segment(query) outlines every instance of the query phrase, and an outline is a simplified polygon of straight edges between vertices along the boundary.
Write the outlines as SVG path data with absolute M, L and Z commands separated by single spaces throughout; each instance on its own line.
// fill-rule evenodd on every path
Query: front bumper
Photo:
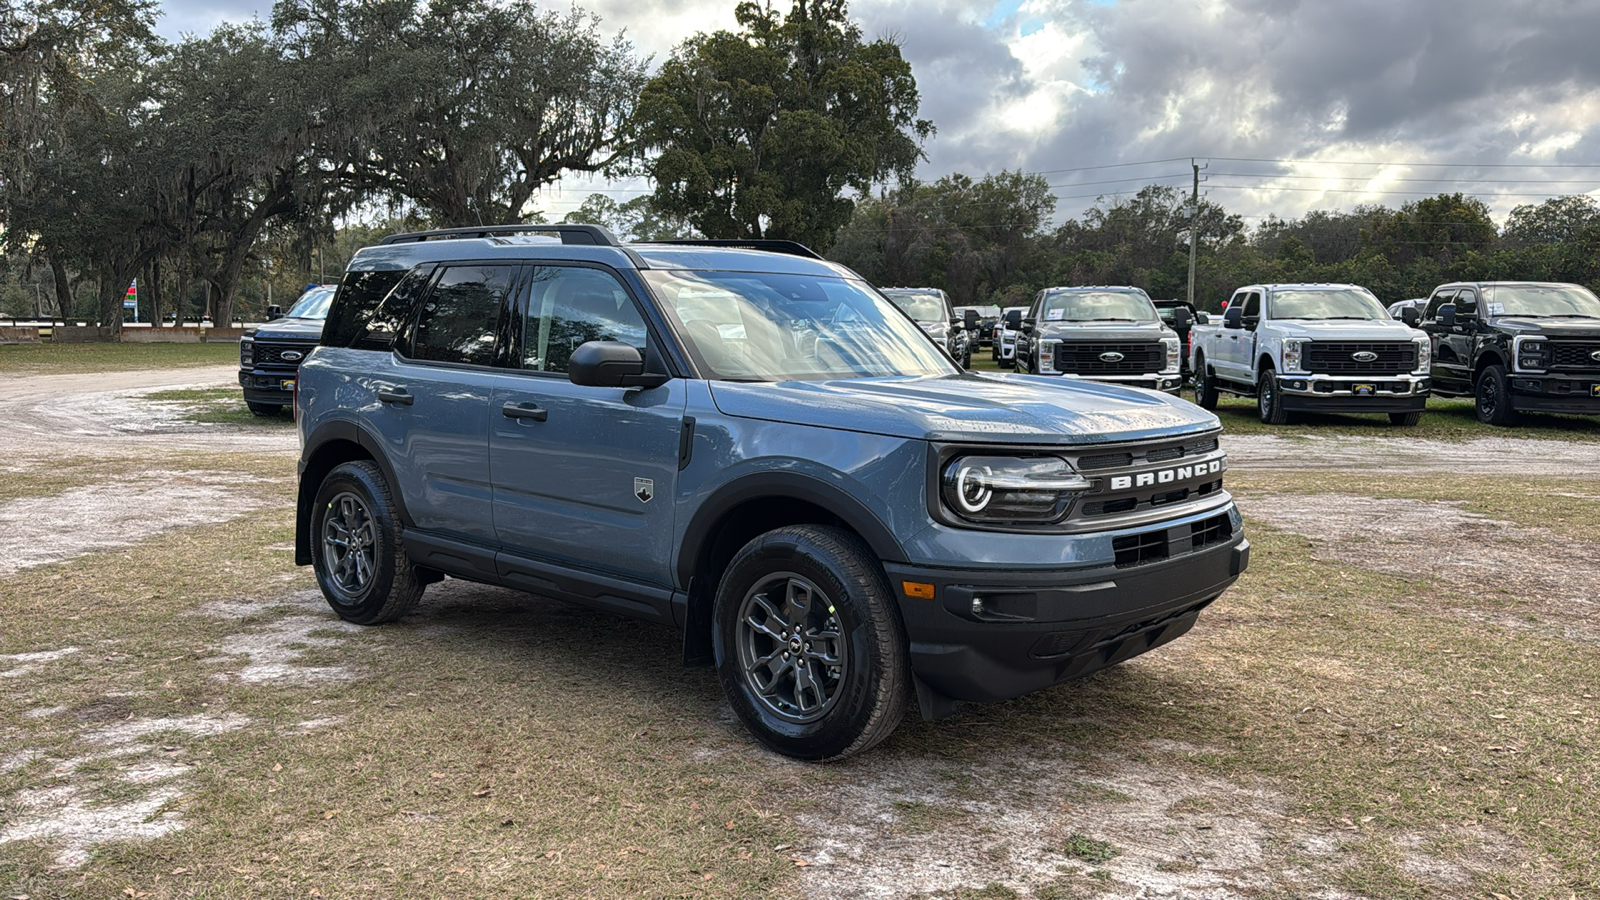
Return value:
M 294 386 L 297 376 L 297 370 L 293 369 L 284 370 L 257 368 L 239 370 L 239 382 L 243 390 L 245 401 L 254 403 L 288 405 L 293 402 Z
M 1249 546 L 1232 515 L 1223 512 L 1221 519 L 1232 522 L 1228 536 L 1200 549 L 1188 550 L 1191 532 L 1175 527 L 1145 531 L 1143 537 L 1158 533 L 1169 542 L 1170 557 L 1140 564 L 1103 566 L 1087 569 L 1031 571 L 950 569 L 890 563 L 884 567 L 897 594 L 909 583 L 934 586 L 931 600 L 901 595 L 900 606 L 910 641 L 912 671 L 925 686 L 948 700 L 986 702 L 1012 698 L 1090 673 L 1138 655 L 1181 636 L 1193 626 L 1201 610 L 1217 598 L 1248 566 Z
M 1289 373 L 1275 375 L 1285 410 L 1297 412 L 1366 412 L 1377 413 L 1423 411 L 1432 386 L 1429 377 L 1410 374 L 1361 377 Z
M 1080 375 L 1072 373 L 1046 372 L 1045 375 L 1060 375 L 1090 381 L 1137 387 L 1174 394 L 1179 394 L 1183 381 L 1181 373 L 1165 373 L 1130 375 Z
M 1511 377 L 1511 396 L 1513 408 L 1523 412 L 1546 412 L 1588 414 L 1600 414 L 1600 374 L 1580 376 L 1556 375 L 1532 375 L 1516 374 Z

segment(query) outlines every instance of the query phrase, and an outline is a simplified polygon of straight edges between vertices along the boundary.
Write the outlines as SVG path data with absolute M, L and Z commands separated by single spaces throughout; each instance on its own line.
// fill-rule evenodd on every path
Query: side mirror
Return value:
M 601 387 L 657 387 L 669 379 L 665 374 L 645 374 L 643 358 L 637 349 L 625 343 L 614 341 L 588 341 L 572 352 L 568 362 L 568 377 L 571 382 L 578 385 Z
M 963 326 L 968 330 L 977 330 L 980 318 L 976 310 L 970 309 L 965 312 Z
M 1190 329 L 1194 323 L 1194 320 L 1190 310 L 1185 307 L 1178 307 L 1173 310 L 1173 315 L 1172 326 L 1175 331 L 1184 331 Z
M 1022 314 L 1020 310 L 1013 310 L 1006 313 L 1004 319 L 1006 328 L 1013 331 L 1020 330 Z
M 1402 307 L 1400 319 L 1409 327 L 1416 327 L 1420 321 L 1420 312 L 1413 306 Z
M 1242 320 L 1243 307 L 1235 306 L 1231 306 L 1224 311 L 1223 320 L 1223 327 L 1230 329 L 1239 329 L 1243 327 Z
M 1210 314 L 1203 311 L 1197 311 L 1194 315 L 1194 320 L 1195 324 L 1204 325 L 1210 325 Z
M 1436 315 L 1439 325 L 1445 328 L 1454 328 L 1457 324 L 1455 315 L 1456 309 L 1454 304 L 1444 304 L 1437 308 Z
M 274 304 L 266 307 L 266 321 L 272 321 L 282 317 L 283 313 L 281 306 Z

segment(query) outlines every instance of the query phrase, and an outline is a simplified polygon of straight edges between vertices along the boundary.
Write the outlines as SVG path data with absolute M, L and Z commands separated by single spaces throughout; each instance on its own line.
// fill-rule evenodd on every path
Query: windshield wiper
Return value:
M 1580 318 L 1591 319 L 1600 318 L 1600 316 L 1597 316 L 1589 314 L 1574 314 L 1552 314 L 1543 317 L 1556 318 Z
M 1098 317 L 1088 319 L 1068 320 L 1068 321 L 1091 322 L 1129 322 L 1148 321 L 1122 317 Z
M 1368 316 L 1323 316 L 1322 320 L 1347 320 L 1370 321 L 1377 321 Z M 1312 317 L 1301 317 L 1304 318 L 1314 318 Z

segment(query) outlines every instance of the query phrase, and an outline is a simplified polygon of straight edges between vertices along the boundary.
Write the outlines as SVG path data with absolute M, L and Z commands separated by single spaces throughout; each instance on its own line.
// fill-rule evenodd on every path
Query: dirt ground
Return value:
M 807 793 L 789 816 L 801 837 L 769 849 L 793 861 L 795 880 L 780 892 L 807 897 L 1006 897 L 1207 898 L 1314 897 L 1329 900 L 1365 896 L 1337 879 L 1345 849 L 1367 820 L 1309 821 L 1295 816 L 1290 783 L 1222 778 L 1192 764 L 1218 748 L 1163 738 L 1077 758 L 1037 752 L 995 732 L 992 749 L 956 760 L 920 746 L 877 753 L 826 770 L 826 788 Z M 42 376 L 0 380 L 0 475 L 22 479 L 46 473 L 65 459 L 125 460 L 122 475 L 0 504 L 0 579 L 28 577 L 31 569 L 233 519 L 272 501 L 259 483 L 164 465 L 173 454 L 241 451 L 294 458 L 294 432 L 186 423 L 177 404 L 139 400 L 152 391 L 231 384 L 233 368 L 216 368 L 101 376 Z M 1600 643 L 1600 595 L 1593 563 L 1600 545 L 1466 511 L 1459 503 L 1381 498 L 1342 491 L 1288 494 L 1257 488 L 1239 498 L 1248 522 L 1309 541 L 1312 557 L 1395 577 L 1413 576 L 1424 560 L 1450 590 L 1466 595 L 1515 593 L 1532 604 L 1500 615 L 1466 603 L 1462 613 L 1492 627 L 1528 630 L 1559 619 L 1565 640 Z M 117 696 L 108 696 L 105 717 L 30 703 L 9 703 L 0 719 L 73 720 L 72 739 L 95 749 L 66 757 L 47 747 L 0 747 L 0 774 L 51 760 L 47 782 L 0 798 L 0 856 L 12 841 L 39 841 L 51 846 L 56 867 L 81 868 L 108 842 L 159 839 L 195 825 L 180 809 L 198 761 L 185 740 L 251 728 L 250 718 L 227 712 L 151 718 L 121 714 Z M 229 624 L 224 636 L 192 651 L 217 681 L 275 690 L 368 677 L 371 663 L 340 656 L 356 642 L 382 646 L 382 638 L 333 618 L 317 594 L 286 585 L 276 594 L 197 607 L 192 614 Z M 1471 472 L 1592 478 L 1600 495 L 1594 445 L 1503 437 L 1454 444 L 1420 439 L 1226 437 L 1232 470 L 1265 475 L 1282 471 Z M 1474 853 L 1449 858 L 1415 833 L 1386 838 L 1384 854 L 1428 896 L 1479 896 L 1473 876 L 1513 863 L 1512 841 L 1492 829 L 1478 829 Z M 19 687 L 87 654 L 115 653 L 108 645 L 15 648 L 0 643 L 0 687 Z M 799 779 L 814 770 L 766 755 L 744 740 L 724 704 L 719 726 L 725 738 L 699 749 Z M 439 611 L 461 602 L 516 604 L 513 593 L 450 582 L 433 587 L 416 617 L 422 627 L 447 630 Z M 309 732 L 341 720 L 310 705 L 292 710 L 290 727 Z M 985 739 L 981 720 L 938 725 L 969 743 Z M 1141 660 L 1124 667 L 1147 674 L 1152 664 Z

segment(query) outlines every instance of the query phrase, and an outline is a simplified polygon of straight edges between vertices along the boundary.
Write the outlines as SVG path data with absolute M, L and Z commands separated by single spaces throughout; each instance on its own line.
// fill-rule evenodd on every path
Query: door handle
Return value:
M 378 397 L 380 402 L 406 406 L 412 405 L 416 399 L 402 387 L 391 390 L 379 390 Z
M 502 413 L 506 418 L 515 419 L 529 419 L 539 422 L 547 421 L 548 411 L 534 404 L 520 404 L 512 402 L 506 402 L 502 408 Z

